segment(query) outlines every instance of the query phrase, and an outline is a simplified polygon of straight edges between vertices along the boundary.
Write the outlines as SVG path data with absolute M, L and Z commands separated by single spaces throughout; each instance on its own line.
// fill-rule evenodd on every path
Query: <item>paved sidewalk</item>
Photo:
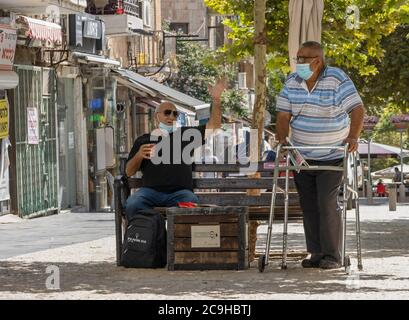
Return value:
M 331 271 L 301 269 L 299 261 L 290 261 L 287 270 L 280 270 L 280 260 L 273 260 L 264 273 L 259 273 L 255 261 L 250 269 L 243 271 L 185 271 L 169 272 L 165 269 L 128 269 L 115 267 L 114 218 L 112 213 L 68 213 L 31 220 L 21 220 L 12 216 L 0 216 L 0 299 L 223 299 L 409 299 L 409 205 L 399 205 L 396 212 L 389 212 L 387 202 L 379 205 L 369 206 L 362 204 L 361 209 L 361 223 L 364 271 L 356 271 L 354 227 L 353 211 L 349 212 L 347 248 L 352 258 L 352 272 L 348 276 L 343 269 Z M 304 238 L 302 224 L 292 223 L 289 228 L 289 245 L 291 250 L 304 251 Z M 60 290 L 47 289 L 47 279 L 56 269 L 60 275 Z M 282 224 L 274 225 L 273 248 L 281 251 L 281 240 Z M 258 250 L 263 251 L 265 241 L 266 225 L 259 227 Z

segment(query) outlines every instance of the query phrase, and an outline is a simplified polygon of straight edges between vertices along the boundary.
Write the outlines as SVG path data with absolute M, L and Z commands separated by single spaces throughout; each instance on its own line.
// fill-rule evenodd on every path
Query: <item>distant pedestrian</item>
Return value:
M 395 173 L 393 178 L 393 182 L 402 182 L 401 178 L 401 176 L 402 178 L 401 173 L 398 167 L 395 167 Z
M 386 195 L 386 190 L 385 185 L 384 185 L 382 180 L 380 178 L 379 180 L 376 187 L 376 192 L 378 197 L 385 197 Z

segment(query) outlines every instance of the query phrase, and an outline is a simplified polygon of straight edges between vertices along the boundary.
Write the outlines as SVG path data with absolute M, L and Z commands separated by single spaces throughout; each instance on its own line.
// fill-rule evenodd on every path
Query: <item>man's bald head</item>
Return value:
M 177 120 L 177 108 L 172 102 L 166 101 L 164 102 L 163 102 L 156 108 L 155 113 L 155 119 L 157 120 L 158 126 L 160 122 L 161 123 L 168 125 L 168 126 L 173 124 L 173 122 Z
M 164 102 L 163 102 L 158 106 L 156 107 L 155 112 L 155 113 L 159 113 L 164 111 L 165 110 L 176 110 L 176 107 L 172 102 L 166 101 Z

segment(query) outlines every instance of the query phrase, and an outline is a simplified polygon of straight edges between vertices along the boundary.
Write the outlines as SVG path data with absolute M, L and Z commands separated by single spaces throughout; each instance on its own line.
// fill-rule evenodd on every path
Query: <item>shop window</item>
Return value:
M 176 33 L 188 34 L 189 30 L 189 24 L 187 23 L 170 23 L 170 30 L 173 31 L 178 32 Z

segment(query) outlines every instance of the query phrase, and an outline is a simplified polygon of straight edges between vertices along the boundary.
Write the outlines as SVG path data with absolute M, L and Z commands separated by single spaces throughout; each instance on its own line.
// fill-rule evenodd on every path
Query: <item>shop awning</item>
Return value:
M 370 158 L 400 158 L 401 154 L 401 149 L 398 147 L 383 144 L 374 142 L 371 142 L 370 147 Z M 358 151 L 362 159 L 368 157 L 368 142 L 363 140 L 362 139 L 359 143 Z M 409 150 L 403 148 L 402 153 L 403 158 L 409 157 Z
M 36 40 L 47 41 L 62 43 L 62 29 L 60 25 L 53 23 L 24 16 L 20 16 L 21 20 L 27 25 L 27 31 L 26 35 L 30 38 Z
M 136 92 L 143 97 L 153 97 L 173 102 L 177 107 L 184 108 L 196 113 L 196 120 L 202 120 L 210 118 L 210 104 L 194 98 L 176 90 L 161 84 L 155 81 L 131 71 L 123 69 L 113 70 L 113 72 L 117 77 L 119 82 L 125 85 Z
M 120 62 L 119 61 L 107 58 L 105 56 L 101 56 L 89 54 L 78 52 L 73 52 L 72 56 L 75 58 L 79 59 L 79 62 L 82 62 L 86 64 L 91 63 L 101 64 L 105 65 L 120 66 Z
M 13 71 L 0 71 L 0 90 L 13 89 L 18 85 L 19 79 L 17 74 Z

